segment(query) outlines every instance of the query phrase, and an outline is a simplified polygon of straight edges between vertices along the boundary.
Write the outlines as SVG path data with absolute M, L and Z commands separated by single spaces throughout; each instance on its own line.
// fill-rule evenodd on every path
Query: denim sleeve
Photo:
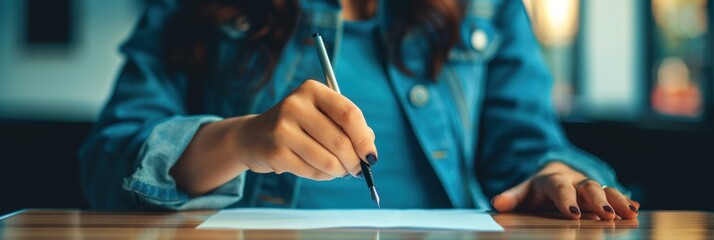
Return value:
M 208 194 L 191 199 L 183 192 L 177 189 L 175 180 L 169 174 L 169 170 L 180 157 L 185 149 L 200 126 L 205 123 L 222 120 L 223 119 L 213 116 L 202 116 L 178 116 L 155 126 L 139 151 L 139 156 L 131 176 L 124 179 L 123 184 L 124 189 L 133 193 L 139 202 L 175 210 L 200 209 L 213 209 L 225 207 L 238 201 L 242 196 L 244 175 L 242 174 Z
M 219 120 L 219 116 L 205 116 L 189 115 L 186 109 L 188 82 L 186 77 L 166 71 L 161 55 L 161 44 L 164 25 L 176 7 L 176 1 L 169 0 L 151 1 L 133 34 L 121 49 L 127 60 L 115 85 L 112 95 L 80 150 L 80 172 L 81 186 L 85 196 L 92 208 L 108 210 L 169 209 L 179 210 L 192 209 L 213 209 L 225 207 L 239 200 L 242 193 L 243 176 L 238 177 L 205 195 L 193 198 L 176 188 L 175 182 L 168 174 L 168 170 L 180 156 L 201 124 Z
M 488 66 L 488 71 L 482 116 L 480 159 L 477 171 L 486 194 L 491 197 L 519 183 L 529 177 L 546 164 L 555 161 L 562 162 L 603 184 L 624 190 L 617 181 L 613 169 L 606 163 L 572 146 L 564 135 L 552 106 L 550 94 L 552 85 L 552 80 L 544 62 L 537 42 L 531 29 L 529 20 L 521 1 L 504 1 L 494 21 L 502 36 L 502 45 Z

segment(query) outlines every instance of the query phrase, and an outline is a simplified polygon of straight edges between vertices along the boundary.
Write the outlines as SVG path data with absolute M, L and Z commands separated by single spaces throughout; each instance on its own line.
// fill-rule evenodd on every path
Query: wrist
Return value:
M 249 141 L 246 141 L 245 136 L 250 136 L 250 128 L 246 126 L 251 118 L 252 120 L 256 115 L 247 115 L 243 116 L 226 119 L 228 128 L 224 137 L 225 146 L 232 157 L 230 159 L 238 166 L 240 174 L 250 169 L 246 163 L 247 160 L 250 159 L 250 148 L 248 145 Z

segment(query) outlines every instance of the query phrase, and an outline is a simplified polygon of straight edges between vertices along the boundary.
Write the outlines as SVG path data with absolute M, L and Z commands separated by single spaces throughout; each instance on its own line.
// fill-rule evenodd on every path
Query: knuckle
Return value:
M 560 181 L 561 182 L 556 182 L 553 187 L 554 187 L 555 190 L 559 192 L 567 190 L 568 188 L 572 188 L 573 187 L 569 185 L 564 182 Z
M 283 110 L 277 115 L 275 117 L 271 123 L 270 123 L 274 131 L 275 130 L 287 127 L 288 123 L 291 122 L 289 115 L 291 114 Z
M 285 173 L 285 171 L 283 169 L 279 168 L 273 168 L 273 171 L 274 173 L 279 175 Z
M 548 175 L 548 181 L 558 184 L 557 183 L 567 182 L 567 175 L 561 172 L 557 172 Z
M 361 117 L 362 115 L 361 110 L 353 104 L 349 104 L 343 108 L 341 115 L 341 119 L 343 123 L 347 123 L 351 120 L 356 117 Z
M 304 81 L 299 88 L 302 90 L 304 90 L 309 91 L 314 90 L 321 85 L 323 84 L 315 80 L 310 79 L 305 81 Z
M 598 188 L 598 189 L 600 188 L 600 184 L 595 181 L 589 181 L 585 183 L 584 182 L 583 187 L 590 188 Z
M 357 141 L 356 144 L 357 146 L 365 148 L 371 146 L 373 143 L 373 139 L 370 137 L 364 137 Z
M 349 138 L 345 136 L 341 135 L 337 135 L 339 136 L 334 137 L 332 142 L 332 146 L 336 149 L 341 149 L 347 146 L 350 142 Z
M 337 158 L 328 158 L 328 160 L 323 163 L 323 167 L 327 172 L 332 173 L 337 173 L 341 172 L 342 168 L 343 168 L 342 165 Z
M 264 154 L 265 158 L 265 161 L 275 170 L 276 166 L 281 159 L 284 159 L 284 155 L 278 146 L 272 146 L 268 148 Z
M 604 190 L 606 194 L 615 196 L 620 197 L 624 199 L 625 198 L 623 194 L 618 190 L 614 188 L 610 187 L 607 187 L 602 190 Z
M 275 139 L 273 140 L 277 141 L 283 139 L 288 139 L 289 131 L 290 127 L 288 123 L 284 121 L 277 122 L 273 130 L 273 135 Z
M 315 170 L 311 172 L 309 178 L 316 180 L 323 180 L 325 176 L 322 171 L 318 170 Z
M 280 106 L 281 113 L 288 114 L 298 112 L 301 106 L 301 105 L 299 97 L 293 96 L 289 96 L 282 100 L 281 107 Z

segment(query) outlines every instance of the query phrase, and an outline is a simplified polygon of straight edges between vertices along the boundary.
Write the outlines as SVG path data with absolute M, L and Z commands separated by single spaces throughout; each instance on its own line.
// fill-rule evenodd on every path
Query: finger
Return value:
M 606 195 L 607 201 L 611 204 L 617 215 L 625 219 L 629 219 L 636 218 L 638 214 L 637 208 L 629 202 L 625 196 L 616 189 L 610 187 L 606 187 L 608 188 L 603 189 Z
M 270 163 L 272 168 L 275 173 L 280 174 L 287 172 L 291 173 L 297 176 L 314 180 L 322 181 L 334 179 L 334 177 L 328 174 L 321 170 L 316 168 L 309 164 L 296 153 L 286 148 L 284 152 L 277 157 L 281 161 L 271 161 Z
M 579 207 L 582 213 L 583 212 L 591 212 L 593 211 L 587 202 L 585 202 L 582 198 L 578 198 L 577 201 Z M 577 193 L 576 194 L 577 196 Z
M 492 200 L 492 204 L 495 209 L 500 212 L 510 212 L 515 210 L 524 200 L 531 183 L 531 181 L 526 181 L 514 187 L 509 189 L 498 195 L 494 196 Z
M 629 198 L 627 198 L 631 205 L 632 204 L 639 212 L 640 207 L 640 203 L 637 201 L 633 200 Z
M 579 219 L 581 215 L 581 212 L 578 206 L 576 192 L 574 187 L 569 179 L 560 174 L 552 174 L 543 183 L 547 185 L 544 188 L 547 195 L 562 214 L 567 217 L 573 219 Z
M 378 157 L 377 150 L 371 130 L 368 126 L 360 108 L 345 97 L 336 92 L 331 90 L 321 83 L 319 84 L 313 84 L 307 89 L 314 89 L 314 102 L 317 108 L 327 115 L 331 120 L 341 127 L 350 139 L 357 154 L 361 159 L 371 164 L 376 164 Z
M 616 216 L 614 209 L 610 205 L 607 200 L 606 195 L 602 188 L 600 184 L 596 182 L 591 180 L 583 184 L 577 189 L 578 197 L 582 198 L 599 217 L 603 220 L 613 220 Z
M 309 135 L 301 130 L 300 128 L 295 128 L 296 133 L 291 134 L 291 138 L 287 143 L 288 147 L 294 152 L 303 160 L 313 167 L 333 177 L 343 177 L 349 173 L 343 166 L 339 159 Z
M 312 111 L 308 110 L 304 113 L 310 117 L 302 117 L 299 123 L 302 129 L 337 158 L 344 169 L 354 176 L 358 175 L 361 169 L 359 163 L 360 159 L 357 154 L 350 139 L 341 128 L 321 112 L 316 109 Z

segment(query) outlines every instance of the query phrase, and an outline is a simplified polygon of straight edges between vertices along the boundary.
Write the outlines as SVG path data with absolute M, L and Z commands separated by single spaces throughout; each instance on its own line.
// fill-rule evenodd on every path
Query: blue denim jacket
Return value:
M 211 209 L 246 206 L 294 207 L 299 178 L 277 178 L 275 174 L 244 173 L 208 194 L 192 198 L 176 187 L 175 181 L 168 173 L 201 125 L 229 117 L 263 112 L 276 103 L 307 76 L 322 80 L 321 69 L 309 39 L 312 32 L 321 32 L 333 59 L 337 59 L 342 22 L 338 0 L 317 0 L 301 1 L 301 12 L 295 32 L 287 44 L 275 70 L 272 83 L 257 94 L 243 84 L 260 73 L 250 71 L 237 77 L 226 73 L 235 66 L 231 59 L 246 48 L 239 41 L 246 33 L 229 25 L 216 31 L 224 37 L 219 45 L 214 77 L 205 81 L 202 94 L 203 115 L 191 115 L 187 109 L 188 78 L 184 75 L 167 72 L 161 60 L 162 32 L 168 17 L 175 12 L 179 2 L 175 0 L 163 0 L 150 5 L 133 35 L 121 48 L 127 60 L 110 99 L 80 153 L 83 190 L 92 207 L 100 209 Z M 427 43 L 421 32 L 414 31 L 406 37 L 402 45 L 405 65 L 416 73 L 412 76 L 404 74 L 389 61 L 386 68 L 393 92 L 402 106 L 419 143 L 445 190 L 453 206 L 459 208 L 490 208 L 489 198 L 530 177 L 542 166 L 553 161 L 561 161 L 599 182 L 622 189 L 617 182 L 612 169 L 605 163 L 575 148 L 565 139 L 550 102 L 551 77 L 546 68 L 521 0 L 473 0 L 468 2 L 467 15 L 461 24 L 462 42 L 450 52 L 448 59 L 436 82 L 428 80 L 423 69 L 427 69 Z M 379 4 L 377 18 L 384 23 L 390 21 L 386 4 Z

